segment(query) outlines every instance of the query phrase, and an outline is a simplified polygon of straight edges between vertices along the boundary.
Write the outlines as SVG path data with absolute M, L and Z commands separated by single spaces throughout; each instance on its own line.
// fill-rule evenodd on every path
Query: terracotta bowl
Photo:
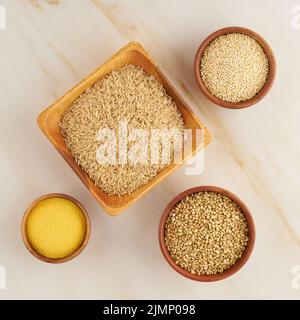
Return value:
M 248 260 L 252 252 L 254 246 L 255 240 L 255 227 L 253 219 L 251 214 L 249 210 L 245 204 L 234 194 L 224 189 L 214 186 L 199 186 L 187 190 L 183 192 L 178 195 L 168 204 L 163 213 L 159 225 L 159 229 L 158 234 L 160 247 L 164 257 L 172 268 L 180 274 L 190 279 L 197 281 L 205 282 L 209 282 L 221 280 L 226 278 L 234 274 L 244 266 Z M 249 238 L 247 246 L 241 258 L 236 263 L 228 269 L 221 273 L 213 275 L 196 275 L 189 272 L 180 267 L 175 263 L 168 250 L 165 243 L 165 224 L 168 216 L 170 212 L 177 203 L 188 195 L 199 192 L 204 191 L 217 192 L 222 194 L 228 197 L 234 201 L 241 209 L 246 219 L 248 225 L 249 233 Z
M 90 224 L 90 220 L 86 210 L 79 201 L 67 195 L 58 193 L 52 193 L 40 197 L 33 201 L 26 210 L 23 216 L 21 226 L 21 232 L 23 241 L 26 247 L 31 254 L 40 260 L 44 262 L 55 264 L 62 263 L 69 261 L 79 255 L 84 249 L 89 241 L 91 229 Z M 75 204 L 80 208 L 84 215 L 86 223 L 86 234 L 83 242 L 74 252 L 67 256 L 62 258 L 51 258 L 44 256 L 35 250 L 31 245 L 27 236 L 26 227 L 27 219 L 31 211 L 34 207 L 36 205 L 40 202 L 47 199 L 55 197 L 63 198 L 69 200 Z
M 228 27 L 216 31 L 207 37 L 202 43 L 198 49 L 195 56 L 194 61 L 194 76 L 197 84 L 203 94 L 212 102 L 224 108 L 237 109 L 245 108 L 254 105 L 266 96 L 273 84 L 275 78 L 276 70 L 276 63 L 274 55 L 271 48 L 267 43 L 260 35 L 253 31 L 246 28 L 238 27 Z M 263 49 L 268 59 L 269 63 L 269 73 L 267 81 L 263 87 L 255 96 L 248 100 L 236 103 L 227 102 L 220 99 L 213 95 L 206 87 L 201 77 L 200 70 L 200 65 L 202 56 L 204 52 L 210 43 L 217 38 L 223 35 L 229 34 L 231 33 L 241 33 L 251 37 L 259 43 Z

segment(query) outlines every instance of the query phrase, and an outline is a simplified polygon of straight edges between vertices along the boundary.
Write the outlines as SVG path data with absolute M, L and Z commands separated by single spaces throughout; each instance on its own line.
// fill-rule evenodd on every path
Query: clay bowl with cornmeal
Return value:
M 27 208 L 22 219 L 21 230 L 23 241 L 26 247 L 32 255 L 41 260 L 48 263 L 61 263 L 69 261 L 79 255 L 87 245 L 90 235 L 90 222 L 89 217 L 84 207 L 76 199 L 64 194 L 53 193 L 38 198 Z
M 249 107 L 255 104 L 267 95 L 273 84 L 276 72 L 276 64 L 274 55 L 271 48 L 265 40 L 265 39 L 255 32 L 246 28 L 238 27 L 228 27 L 216 31 L 207 37 L 198 48 L 194 60 L 194 75 L 196 83 L 201 91 L 210 101 L 219 106 L 231 109 L 239 109 Z

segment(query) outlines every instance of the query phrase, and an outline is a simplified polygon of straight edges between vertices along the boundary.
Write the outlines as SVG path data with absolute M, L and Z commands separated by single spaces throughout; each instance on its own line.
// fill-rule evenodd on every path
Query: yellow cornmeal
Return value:
M 53 198 L 45 199 L 38 203 L 31 211 L 27 219 L 26 228 L 27 238 L 34 249 L 39 253 L 49 258 L 63 258 L 74 252 L 83 243 L 86 233 L 86 222 L 85 217 L 81 209 L 74 202 L 63 198 L 55 197 Z

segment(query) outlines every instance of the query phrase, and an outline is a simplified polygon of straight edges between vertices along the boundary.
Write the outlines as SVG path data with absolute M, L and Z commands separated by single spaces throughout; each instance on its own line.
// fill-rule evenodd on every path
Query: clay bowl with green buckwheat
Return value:
M 163 213 L 159 225 L 158 233 L 160 246 L 163 255 L 171 267 L 180 274 L 190 279 L 205 282 L 209 282 L 221 280 L 233 275 L 245 265 L 251 255 L 255 241 L 255 225 L 250 211 L 244 203 L 234 194 L 224 189 L 214 186 L 199 186 L 187 190 L 179 194 L 168 204 Z

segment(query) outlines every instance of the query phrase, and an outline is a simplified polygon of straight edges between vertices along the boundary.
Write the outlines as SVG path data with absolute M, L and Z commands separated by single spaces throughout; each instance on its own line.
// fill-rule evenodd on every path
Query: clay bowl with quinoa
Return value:
M 159 232 L 158 232 L 160 247 L 164 257 L 172 268 L 180 274 L 190 279 L 205 282 L 210 282 L 224 279 L 232 275 L 242 268 L 248 260 L 252 252 L 255 240 L 255 228 L 251 213 L 245 204 L 234 194 L 224 189 L 214 186 L 199 186 L 187 190 L 179 194 L 168 204 L 163 213 L 159 225 Z
M 207 37 L 199 47 L 196 53 L 194 61 L 194 76 L 197 84 L 202 93 L 212 102 L 224 108 L 237 109 L 245 108 L 254 105 L 267 95 L 273 84 L 276 72 L 276 64 L 274 55 L 271 48 L 263 38 L 255 32 L 246 28 L 238 27 L 228 27 L 216 31 Z

